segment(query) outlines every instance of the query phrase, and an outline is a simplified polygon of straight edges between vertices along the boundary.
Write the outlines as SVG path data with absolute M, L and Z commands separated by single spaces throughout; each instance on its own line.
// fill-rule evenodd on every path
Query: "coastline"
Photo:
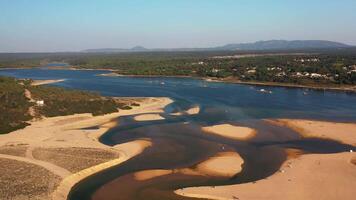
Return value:
M 60 174 L 65 174 L 60 178 L 61 182 L 49 184 L 58 184 L 58 186 L 46 199 L 65 199 L 73 186 L 80 181 L 93 174 L 119 164 L 139 154 L 146 148 L 150 146 L 151 142 L 147 139 L 143 138 L 133 141 L 111 147 L 103 144 L 98 141 L 99 137 L 113 127 L 118 125 L 118 118 L 123 116 L 152 113 L 164 113 L 164 107 L 174 101 L 168 98 L 139 98 L 140 105 L 130 110 L 121 110 L 115 113 L 99 116 L 93 116 L 90 114 L 77 114 L 66 116 L 53 117 L 30 121 L 30 125 L 22 129 L 6 134 L 0 136 L 0 148 L 3 152 L 0 153 L 0 159 L 24 161 L 48 170 L 49 173 Z M 96 151 L 101 153 L 97 155 L 86 154 L 78 157 L 76 162 L 80 163 L 84 161 L 83 166 L 88 166 L 82 170 L 68 172 L 70 162 L 66 163 L 64 158 L 64 164 L 60 165 L 55 161 L 51 161 L 52 156 L 44 160 L 39 156 L 42 150 L 51 152 L 60 151 L 54 155 L 55 160 L 61 160 L 63 156 L 76 156 L 69 153 L 74 150 L 77 151 Z M 94 160 L 100 157 L 104 153 L 114 155 L 109 157 L 103 157 L 103 162 L 93 165 L 85 161 L 93 157 Z M 4 149 L 12 149 L 11 152 L 4 152 Z M 24 152 L 17 155 L 13 154 L 19 151 Z M 87 127 L 99 127 L 94 129 L 87 129 Z
M 213 82 L 226 83 L 246 85 L 259 86 L 277 87 L 294 88 L 306 89 L 319 90 L 324 90 L 340 92 L 356 92 L 356 86 L 336 86 L 338 85 L 332 86 L 322 85 L 318 86 L 308 85 L 301 85 L 290 83 L 269 82 L 249 81 L 241 81 L 236 79 L 230 78 L 203 77 L 186 75 L 174 75 L 170 76 L 164 75 L 137 75 L 121 74 L 117 73 L 115 69 L 101 68 L 83 68 L 72 66 L 67 67 L 52 67 L 47 69 L 52 70 L 56 70 L 60 69 L 69 70 L 97 71 L 108 71 L 109 73 L 98 74 L 98 76 L 119 77 L 128 77 L 151 78 L 187 78 L 203 80 L 209 82 Z M 19 69 L 35 69 L 40 67 L 23 67 L 19 68 L 0 68 L 0 70 Z

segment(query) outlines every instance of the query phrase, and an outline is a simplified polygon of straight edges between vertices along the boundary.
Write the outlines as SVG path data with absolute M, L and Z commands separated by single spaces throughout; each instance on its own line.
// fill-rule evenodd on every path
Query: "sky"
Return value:
M 148 48 L 213 47 L 233 43 L 253 42 L 263 40 L 277 39 L 296 40 L 309 40 L 313 39 L 337 41 L 349 44 L 356 45 L 356 0 L 199 0 L 0 0 L 0 52 L 42 52 L 75 51 L 94 48 L 129 48 L 138 45 Z

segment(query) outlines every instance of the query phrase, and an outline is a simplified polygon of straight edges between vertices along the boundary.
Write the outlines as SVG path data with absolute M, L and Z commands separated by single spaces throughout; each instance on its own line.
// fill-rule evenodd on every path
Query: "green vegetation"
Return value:
M 48 86 L 33 86 L 30 90 L 34 99 L 39 100 L 43 100 L 45 104 L 44 106 L 38 106 L 37 109 L 39 112 L 39 114 L 48 117 L 70 115 L 76 113 L 91 113 L 94 115 L 101 115 L 116 112 L 118 106 L 114 100 L 110 98 L 106 98 L 102 97 L 98 94 L 80 91 L 66 89 Z
M 32 105 L 24 95 L 24 86 L 20 84 L 17 80 L 10 78 L 0 77 L 0 133 L 7 133 L 13 131 L 17 129 L 23 128 L 29 124 L 25 122 L 32 118 L 28 113 L 29 107 Z
M 0 134 L 7 133 L 30 125 L 26 122 L 35 117 L 45 116 L 48 117 L 60 116 L 83 113 L 91 113 L 94 115 L 101 115 L 116 112 L 120 109 L 131 109 L 131 105 L 137 105 L 130 102 L 123 102 L 117 99 L 103 97 L 98 94 L 94 93 L 60 88 L 48 86 L 31 86 L 31 80 L 17 80 L 12 78 L 0 77 Z M 25 90 L 28 90 L 31 95 L 31 100 L 25 96 Z M 40 100 L 44 100 L 44 105 L 36 105 L 35 103 Z M 31 114 L 30 108 L 36 112 Z

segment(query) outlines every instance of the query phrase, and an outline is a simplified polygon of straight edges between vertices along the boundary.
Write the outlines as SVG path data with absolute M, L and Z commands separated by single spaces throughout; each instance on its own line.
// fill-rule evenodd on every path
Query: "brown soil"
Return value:
M 26 153 L 27 146 L 23 145 L 18 146 L 20 145 L 12 146 L 13 145 L 9 146 L 1 146 L 0 149 L 0 154 L 5 154 L 9 155 L 18 156 L 24 157 L 25 155 L 25 151 Z
M 54 164 L 64 168 L 68 170 L 73 173 L 77 172 L 90 167 L 112 160 L 119 157 L 119 155 L 117 152 L 108 150 L 91 148 L 76 148 L 37 148 L 33 151 L 33 155 L 35 159 L 46 161 Z
M 0 159 L 0 199 L 49 199 L 49 196 L 54 190 L 58 185 L 61 179 L 43 168 L 38 166 L 18 161 L 6 159 Z M 12 175 L 16 174 L 16 176 Z

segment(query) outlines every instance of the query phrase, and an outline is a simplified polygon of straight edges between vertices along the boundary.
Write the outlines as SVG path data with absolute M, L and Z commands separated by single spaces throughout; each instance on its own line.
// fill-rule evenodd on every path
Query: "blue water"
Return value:
M 9 76 L 20 78 L 43 79 L 65 79 L 67 81 L 53 84 L 59 86 L 69 88 L 100 92 L 102 95 L 124 97 L 170 97 L 177 101 L 172 107 L 176 109 L 183 109 L 195 105 L 199 105 L 206 110 L 215 110 L 223 120 L 253 119 L 270 118 L 302 118 L 321 119 L 337 121 L 356 121 L 356 94 L 352 93 L 329 91 L 311 90 L 279 87 L 251 86 L 235 84 L 207 82 L 203 80 L 186 78 L 161 78 L 113 77 L 97 76 L 108 71 L 72 70 L 25 69 L 19 69 L 17 70 L 0 70 L 0 75 Z M 268 94 L 259 92 L 260 88 L 272 91 L 272 94 Z
M 96 174 L 85 179 L 72 188 L 68 200 L 114 200 L 118 199 L 129 200 L 154 200 L 159 199 L 182 200 L 192 200 L 192 198 L 184 198 L 173 193 L 175 189 L 191 186 L 236 184 L 256 181 L 270 176 L 278 171 L 287 158 L 285 149 L 290 148 L 298 149 L 306 153 L 333 153 L 349 151 L 351 149 L 356 150 L 356 147 L 330 140 L 313 138 L 304 138 L 294 131 L 287 128 L 267 123 L 260 119 L 273 118 L 296 118 L 319 119 L 335 121 L 356 121 L 356 93 L 351 93 L 276 87 L 251 86 L 235 84 L 207 82 L 199 79 L 185 78 L 149 78 L 127 77 L 112 77 L 98 76 L 108 71 L 72 70 L 50 70 L 46 67 L 35 69 L 7 70 L 0 70 L 0 75 L 22 78 L 41 79 L 66 79 L 66 81 L 53 84 L 57 86 L 98 92 L 106 96 L 129 97 L 169 97 L 176 101 L 172 104 L 166 107 L 163 115 L 166 119 L 160 121 L 138 122 L 131 116 L 120 117 L 120 126 L 111 129 L 100 138 L 100 142 L 111 146 L 142 138 L 148 138 L 152 141 L 153 145 L 141 154 L 120 165 Z M 244 160 L 243 170 L 232 178 L 224 179 L 176 174 L 169 175 L 147 182 L 141 182 L 134 179 L 132 173 L 150 169 L 173 169 L 191 167 L 221 151 L 237 151 Z M 246 141 L 236 141 L 204 133 L 200 128 L 207 125 L 219 124 L 228 123 L 254 128 L 257 132 L 255 137 Z M 201 108 L 200 114 L 195 115 L 171 116 L 169 112 L 184 110 L 197 105 Z M 261 88 L 273 93 L 260 93 Z

